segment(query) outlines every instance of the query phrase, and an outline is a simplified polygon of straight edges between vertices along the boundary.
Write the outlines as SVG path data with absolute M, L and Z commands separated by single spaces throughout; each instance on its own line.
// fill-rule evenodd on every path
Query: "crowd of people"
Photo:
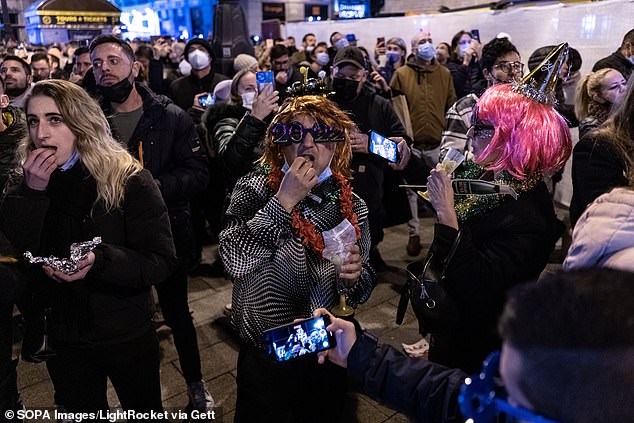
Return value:
M 254 55 L 238 54 L 228 75 L 218 72 L 213 48 L 205 39 L 182 41 L 162 36 L 150 42 L 101 35 L 87 42 L 45 47 L 6 42 L 0 52 L 0 180 L 3 190 L 0 206 L 0 410 L 16 410 L 23 406 L 17 389 L 12 327 L 16 307 L 24 315 L 26 332 L 44 317 L 55 352 L 46 361 L 58 408 L 74 413 L 108 409 L 107 383 L 110 379 L 124 410 L 162 411 L 158 340 L 152 321 L 156 313 L 151 291 L 154 287 L 163 317 L 172 332 L 188 396 L 187 411 L 212 411 L 215 402 L 202 377 L 197 337 L 188 304 L 188 274 L 229 275 L 233 283 L 232 301 L 224 308 L 240 340 L 235 421 L 339 421 L 345 406 L 348 376 L 356 377 L 368 393 L 422 421 L 454 421 L 474 415 L 457 401 L 466 374 L 478 372 L 484 360 L 493 372 L 498 360 L 511 405 L 560 422 L 629 421 L 634 410 L 617 401 L 634 388 L 632 360 L 634 321 L 630 308 L 634 254 L 634 28 L 613 53 L 597 62 L 589 75 L 580 75 L 583 46 L 553 45 L 538 49 L 524 62 L 508 33 L 482 42 L 477 34 L 461 30 L 446 44 L 421 29 L 408 42 L 400 38 L 380 38 L 371 53 L 338 31 L 324 41 L 309 32 L 297 47 L 293 37 L 255 46 Z M 407 223 L 409 237 L 403 241 L 404 252 L 421 264 L 442 263 L 441 283 L 452 310 L 440 326 L 429 321 L 430 298 L 424 289 L 410 298 L 421 332 L 430 342 L 429 358 L 407 358 L 332 315 L 337 348 L 311 356 L 315 344 L 326 342 L 324 327 L 307 334 L 301 327 L 272 351 L 283 356 L 303 356 L 280 364 L 272 357 L 264 332 L 299 319 L 325 314 L 343 302 L 353 308 L 367 301 L 387 266 L 379 251 L 385 227 Z M 21 259 L 26 250 L 37 256 L 67 257 L 70 245 L 100 237 L 102 242 L 76 260 L 71 271 L 52 264 L 32 265 Z M 572 160 L 573 196 L 568 220 L 556 216 L 552 192 L 568 159 Z M 562 271 L 538 281 L 557 242 L 568 231 L 573 239 Z M 393 141 L 398 154 L 394 163 L 368 151 L 370 130 Z M 423 259 L 419 212 L 436 213 L 432 245 Z M 452 178 L 497 186 L 497 192 L 457 194 Z M 318 397 L 329 394 L 318 415 L 307 417 L 304 399 Z M 448 172 L 442 161 L 451 149 L 467 157 L 455 171 Z M 202 263 L 202 248 L 209 242 L 219 243 L 214 263 Z M 401 184 L 427 185 L 426 202 L 414 190 L 397 188 Z M 609 401 L 592 409 L 582 406 L 596 393 Z M 272 71 L 274 84 L 259 85 L 258 72 Z M 578 126 L 580 140 L 574 147 L 570 130 Z M 582 393 L 564 401 L 564 391 Z M 478 389 L 466 387 L 462 401 Z

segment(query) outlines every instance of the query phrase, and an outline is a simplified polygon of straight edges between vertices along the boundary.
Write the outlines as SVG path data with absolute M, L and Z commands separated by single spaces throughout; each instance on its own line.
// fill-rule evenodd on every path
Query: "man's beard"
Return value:
M 6 94 L 11 98 L 19 97 L 21 95 L 28 89 L 25 85 L 24 87 L 20 88 L 19 87 L 15 88 L 11 88 L 7 87 L 5 91 Z

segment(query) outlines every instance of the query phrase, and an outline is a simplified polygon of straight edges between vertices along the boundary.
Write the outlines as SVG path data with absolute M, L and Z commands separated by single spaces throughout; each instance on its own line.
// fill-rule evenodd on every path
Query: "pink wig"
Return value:
M 572 147 L 571 136 L 565 119 L 551 107 L 530 99 L 519 93 L 514 92 L 511 84 L 498 84 L 487 89 L 477 103 L 477 117 L 479 121 L 490 123 L 495 129 L 495 134 L 488 145 L 474 161 L 497 173 L 504 170 L 516 178 L 523 180 L 536 173 L 540 173 L 548 177 L 562 168 L 571 154 Z

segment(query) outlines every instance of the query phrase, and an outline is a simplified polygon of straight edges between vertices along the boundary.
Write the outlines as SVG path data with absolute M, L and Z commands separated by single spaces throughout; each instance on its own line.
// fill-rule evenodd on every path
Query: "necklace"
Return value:
M 302 214 L 300 205 L 303 205 L 305 198 L 291 210 L 292 224 L 293 233 L 300 238 L 303 245 L 321 256 L 325 246 L 323 236 L 320 232 L 318 232 L 315 225 Z M 346 178 L 342 175 L 338 173 L 333 173 L 332 177 L 336 182 L 336 190 L 327 194 L 327 198 L 334 202 L 338 202 L 342 217 L 347 219 L 351 223 L 355 229 L 357 241 L 362 236 L 358 224 L 358 217 L 353 209 L 352 192 L 352 188 Z M 278 191 L 284 175 L 279 167 L 271 170 L 268 176 L 268 185 L 274 192 Z

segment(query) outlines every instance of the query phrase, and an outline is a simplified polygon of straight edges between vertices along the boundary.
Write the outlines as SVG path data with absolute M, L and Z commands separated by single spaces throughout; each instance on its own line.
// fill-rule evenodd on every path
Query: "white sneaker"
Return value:
M 214 408 L 215 403 L 213 398 L 207 389 L 205 384 L 203 380 L 196 382 L 194 382 L 188 385 L 188 394 L 190 402 L 193 408 L 194 409 L 200 412 L 210 411 Z

